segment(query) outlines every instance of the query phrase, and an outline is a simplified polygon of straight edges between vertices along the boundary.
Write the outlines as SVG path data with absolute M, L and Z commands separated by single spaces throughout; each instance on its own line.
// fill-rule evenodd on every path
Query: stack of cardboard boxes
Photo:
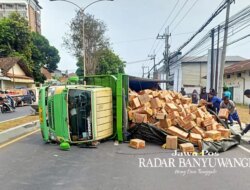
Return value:
M 191 98 L 183 96 L 179 93 L 171 91 L 163 90 L 159 91 L 147 90 L 143 90 L 138 93 L 133 91 L 129 91 L 129 103 L 128 112 L 131 128 L 136 123 L 148 123 L 157 127 L 165 131 L 170 135 L 177 136 L 172 139 L 167 140 L 167 146 L 165 147 L 170 147 L 171 149 L 176 148 L 174 141 L 178 138 L 186 140 L 195 145 L 198 145 L 199 141 L 205 140 L 206 141 L 218 141 L 224 138 L 229 138 L 231 134 L 229 129 L 225 129 L 216 119 L 216 118 L 208 112 L 205 106 L 192 104 Z M 227 114 L 225 110 L 222 110 L 221 117 L 227 117 Z M 183 151 L 185 148 L 185 146 L 190 146 L 190 144 L 184 146 Z M 191 150 L 192 148 L 188 149 Z

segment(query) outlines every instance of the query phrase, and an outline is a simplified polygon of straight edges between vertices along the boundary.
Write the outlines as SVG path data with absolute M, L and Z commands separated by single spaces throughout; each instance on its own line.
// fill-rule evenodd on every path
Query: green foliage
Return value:
M 26 64 L 30 70 L 33 74 L 35 81 L 43 82 L 46 78 L 41 74 L 40 70 L 42 66 L 46 66 L 50 72 L 54 71 L 57 67 L 58 62 L 60 61 L 60 57 L 57 49 L 49 44 L 49 41 L 43 36 L 37 33 L 31 32 L 28 24 L 27 20 L 17 13 L 13 13 L 7 18 L 0 19 L 0 57 L 9 57 L 7 56 L 16 57 L 20 57 Z
M 98 52 L 97 61 L 98 59 L 98 66 L 97 64 L 96 74 L 111 74 L 124 73 L 124 66 L 125 66 L 123 61 L 119 58 L 119 56 L 115 54 L 112 50 L 106 49 L 104 50 L 100 50 L 102 51 Z
M 34 64 L 39 64 L 41 68 L 41 66 L 46 66 L 50 72 L 52 72 L 57 69 L 57 65 L 60 60 L 59 52 L 58 51 L 55 47 L 51 46 L 50 45 L 48 40 L 43 36 L 38 33 L 34 33 L 33 31 L 32 36 L 32 40 L 33 44 L 32 51 L 32 60 L 36 63 Z
M 20 54 L 24 55 L 29 62 L 31 62 L 31 56 L 32 52 L 31 47 L 32 46 L 31 37 L 29 29 L 28 22 L 22 17 L 17 13 L 12 13 L 8 18 L 4 18 L 0 20 L 0 56 L 3 57 L 10 56 L 8 55 L 13 54 L 17 52 Z

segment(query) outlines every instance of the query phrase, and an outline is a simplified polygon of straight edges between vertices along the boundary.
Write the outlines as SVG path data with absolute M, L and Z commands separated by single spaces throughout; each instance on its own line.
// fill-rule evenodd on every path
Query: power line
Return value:
M 179 3 L 180 0 L 177 0 L 176 4 L 175 4 L 167 18 L 164 22 L 158 33 L 160 33 L 167 23 L 168 21 L 171 17 L 176 8 Z M 152 51 L 157 40 L 156 38 L 149 52 L 150 55 Z M 156 47 L 157 49 L 158 44 Z
M 188 10 L 184 15 L 175 26 L 174 28 L 173 26 L 173 29 L 171 33 L 177 28 L 184 19 L 185 17 L 186 19 L 186 17 L 189 13 L 195 6 L 198 1 L 199 0 L 196 0 L 191 6 Z
M 124 63 L 127 64 L 125 65 L 130 64 L 139 63 L 151 60 L 152 59 L 143 59 L 145 60 L 140 60 L 129 62 Z
M 227 2 L 226 0 L 223 4 L 222 3 L 220 7 L 219 5 L 219 7 L 206 22 L 196 31 L 198 32 L 194 32 L 196 33 L 192 35 L 183 45 L 179 47 L 175 53 L 173 54 L 172 55 L 170 59 L 174 56 L 190 43 L 198 34 L 202 32 L 205 28 L 206 26 L 207 28 L 208 24 L 210 24 L 214 18 L 220 14 L 226 7 Z M 233 1 L 235 0 L 230 0 L 230 5 Z
M 177 12 L 176 16 L 174 18 L 170 23 L 169 26 L 171 26 L 173 22 L 174 22 L 181 12 L 181 11 L 185 6 L 189 0 L 186 0 L 180 9 L 179 12 Z

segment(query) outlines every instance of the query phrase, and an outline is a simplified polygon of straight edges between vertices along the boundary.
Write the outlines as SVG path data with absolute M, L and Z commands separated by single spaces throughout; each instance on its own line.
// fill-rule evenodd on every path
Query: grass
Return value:
M 32 116 L 28 116 L 18 119 L 6 122 L 4 122 L 0 123 L 0 132 L 1 132 L 8 129 L 16 127 L 20 125 L 21 125 L 34 121 L 38 120 L 40 118 L 37 116 L 30 115 Z
M 246 123 L 250 123 L 250 118 L 249 109 L 247 105 L 237 104 L 236 106 L 241 122 Z

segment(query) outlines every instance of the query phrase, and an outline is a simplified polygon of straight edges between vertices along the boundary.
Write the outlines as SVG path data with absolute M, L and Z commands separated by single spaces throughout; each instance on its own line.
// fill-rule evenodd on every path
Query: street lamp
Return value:
M 85 22 L 85 16 L 84 11 L 90 6 L 96 3 L 103 1 L 115 1 L 113 0 L 97 0 L 91 3 L 84 7 L 81 7 L 75 3 L 69 0 L 49 0 L 52 1 L 63 1 L 71 4 L 75 6 L 80 10 L 82 18 L 82 34 L 83 42 L 82 40 L 83 45 L 82 43 L 83 48 L 82 53 L 83 60 L 83 64 L 84 78 L 86 75 L 86 58 L 85 54 L 86 56 L 85 43 L 85 30 L 84 26 Z

